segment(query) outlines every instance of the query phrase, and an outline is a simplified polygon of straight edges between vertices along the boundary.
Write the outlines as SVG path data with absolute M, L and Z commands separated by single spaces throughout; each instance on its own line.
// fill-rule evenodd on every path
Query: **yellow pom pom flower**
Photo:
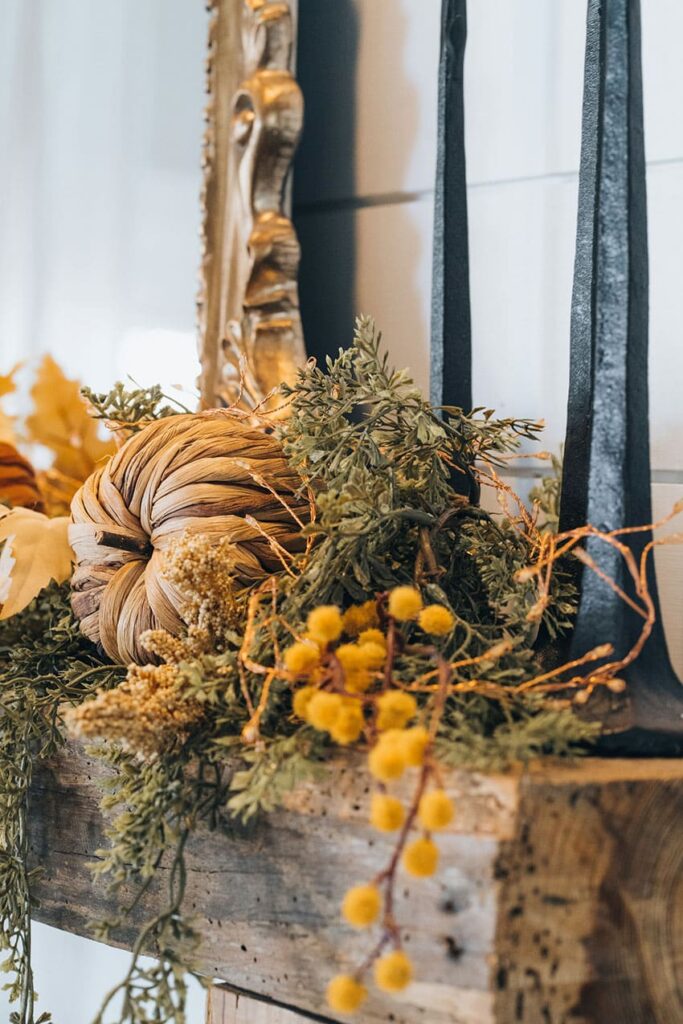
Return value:
M 309 614 L 307 620 L 307 627 L 312 637 L 323 643 L 328 643 L 337 640 L 341 635 L 343 628 L 342 616 L 338 606 L 328 605 L 313 609 Z
M 381 695 L 377 701 L 379 712 L 377 718 L 377 728 L 383 731 L 390 729 L 401 729 L 417 712 L 417 704 L 415 698 L 410 694 L 397 690 L 392 690 Z
M 353 1013 L 358 1010 L 367 997 L 367 990 L 365 986 L 350 975 L 341 974 L 334 977 L 328 985 L 326 995 L 328 1005 L 334 1012 L 343 1013 Z
M 301 638 L 306 641 L 310 644 L 314 645 L 316 649 L 320 652 L 326 647 L 326 643 L 321 641 L 308 631 L 306 631 L 301 634 Z
M 394 742 L 382 742 L 382 737 L 369 753 L 368 762 L 368 768 L 373 777 L 383 782 L 387 782 L 400 778 L 406 768 L 406 761 L 400 746 Z
M 373 676 L 368 670 L 357 670 L 345 675 L 345 686 L 348 691 L 352 693 L 364 693 L 371 685 L 373 681 Z
M 380 912 L 382 901 L 380 893 L 377 887 L 373 885 L 359 885 L 347 891 L 342 904 L 342 914 L 345 920 L 355 928 L 367 928 L 375 922 Z
M 359 650 L 364 667 L 372 671 L 376 671 L 382 667 L 385 663 L 387 654 L 385 646 L 371 641 L 367 641 L 359 645 Z
M 374 971 L 375 981 L 379 989 L 385 992 L 394 993 L 404 990 L 411 982 L 413 975 L 412 963 L 407 955 L 401 950 L 396 950 L 376 960 Z
M 287 669 L 295 675 L 309 675 L 318 665 L 320 661 L 320 652 L 318 646 L 306 641 L 301 641 L 295 643 L 284 651 L 284 662 Z
M 365 659 L 359 646 L 355 644 L 342 644 L 336 649 L 335 654 L 343 668 L 345 689 L 354 693 L 364 692 L 372 684 L 372 676 L 365 665 Z
M 378 830 L 387 832 L 396 831 L 402 826 L 405 819 L 405 811 L 400 799 L 386 794 L 376 793 L 372 796 L 370 815 L 370 823 Z
M 445 828 L 452 822 L 455 815 L 455 809 L 452 801 L 444 790 L 436 789 L 423 795 L 420 801 L 418 811 L 418 816 L 421 826 L 428 830 L 439 830 Z
M 334 653 L 346 673 L 355 671 L 364 667 L 362 661 L 360 647 L 354 643 L 347 643 L 339 646 Z
M 341 695 L 325 692 L 317 692 L 308 703 L 307 710 L 307 721 L 317 729 L 321 731 L 330 731 L 334 725 L 344 705 Z
M 414 619 L 417 617 L 423 606 L 422 598 L 418 590 L 411 586 L 400 586 L 390 592 L 388 606 L 390 615 L 399 621 L 406 621 Z
M 386 649 L 386 638 L 383 632 L 377 628 L 371 628 L 363 631 L 359 634 L 358 639 L 359 644 L 371 643 L 378 644 Z
M 424 726 L 418 725 L 404 731 L 401 735 L 402 748 L 407 765 L 413 767 L 418 767 L 423 764 L 425 752 L 429 744 L 430 740 L 429 732 Z
M 455 617 L 449 609 L 441 605 L 433 604 L 424 608 L 420 613 L 418 619 L 419 625 L 424 632 L 436 636 L 445 636 L 451 632 L 455 623 Z
M 403 857 L 403 865 L 407 872 L 416 877 L 428 877 L 434 874 L 438 865 L 439 854 L 437 846 L 431 839 L 421 838 L 415 840 L 406 847 Z
M 343 705 L 329 729 L 332 738 L 341 745 L 347 745 L 356 741 L 362 733 L 365 722 L 361 708 L 358 702 L 354 702 Z
M 370 600 L 362 604 L 352 606 L 343 614 L 343 624 L 344 632 L 350 636 L 356 636 L 365 629 L 377 625 L 378 621 L 378 615 L 375 601 Z
M 318 691 L 314 686 L 305 686 L 295 692 L 293 699 L 293 710 L 295 715 L 302 719 L 307 720 L 308 716 L 308 708 L 311 701 Z

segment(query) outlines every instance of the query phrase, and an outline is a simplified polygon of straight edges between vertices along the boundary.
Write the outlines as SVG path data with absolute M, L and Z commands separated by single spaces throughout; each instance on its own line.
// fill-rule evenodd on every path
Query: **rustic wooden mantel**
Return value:
M 501 776 L 451 772 L 447 782 L 459 808 L 456 825 L 441 837 L 442 869 L 433 881 L 404 880 L 398 910 L 418 978 L 401 1001 L 372 995 L 359 1018 L 368 1024 L 518 1024 L 675 1024 L 683 1019 L 683 761 L 589 760 L 570 766 L 542 764 L 529 771 Z M 371 878 L 386 859 L 392 841 L 367 826 L 367 782 L 358 760 L 350 759 L 324 785 L 295 793 L 288 808 L 248 829 L 198 834 L 190 847 L 189 907 L 203 923 L 202 970 L 232 987 L 291 1010 L 240 1012 L 238 995 L 214 997 L 213 1021 L 243 1024 L 270 1021 L 330 1020 L 322 997 L 329 974 L 362 960 L 370 939 L 341 925 L 337 906 L 348 885 Z M 94 882 L 86 865 L 103 842 L 103 820 L 98 808 L 97 765 L 73 745 L 38 775 L 31 798 L 31 856 L 47 870 L 39 888 L 39 920 L 71 932 L 87 934 L 87 921 L 113 910 L 102 882 Z M 131 942 L 136 925 L 153 910 L 158 890 L 151 890 L 122 942 Z

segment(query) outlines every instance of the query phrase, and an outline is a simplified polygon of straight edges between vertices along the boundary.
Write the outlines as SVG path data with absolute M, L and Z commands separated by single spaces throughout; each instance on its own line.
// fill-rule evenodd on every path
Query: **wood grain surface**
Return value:
M 372 993 L 360 1018 L 365 1022 L 452 1024 L 671 1024 L 683 1018 L 683 762 L 590 760 L 574 766 L 539 765 L 529 772 L 498 776 L 451 772 L 447 784 L 458 805 L 457 823 L 441 836 L 442 868 L 433 880 L 402 879 L 397 908 L 407 949 L 415 963 L 416 980 L 400 1000 Z M 388 856 L 391 840 L 367 826 L 368 785 L 359 760 L 340 762 L 328 783 L 294 793 L 288 807 L 246 830 L 238 827 L 197 835 L 189 848 L 188 908 L 198 917 L 202 931 L 201 966 L 205 975 L 281 1005 L 265 1006 L 215 992 L 211 1001 L 212 1024 L 292 1024 L 299 1019 L 329 1020 L 323 993 L 330 974 L 357 964 L 368 950 L 369 937 L 350 931 L 339 919 L 338 906 L 346 887 L 372 877 Z M 66 930 L 87 935 L 89 920 L 114 910 L 102 881 L 94 882 L 86 865 L 103 842 L 104 823 L 98 807 L 97 764 L 72 745 L 36 778 L 31 814 L 32 857 L 45 868 L 37 919 Z M 160 886 L 153 887 L 120 939 L 130 945 L 135 929 L 158 904 Z

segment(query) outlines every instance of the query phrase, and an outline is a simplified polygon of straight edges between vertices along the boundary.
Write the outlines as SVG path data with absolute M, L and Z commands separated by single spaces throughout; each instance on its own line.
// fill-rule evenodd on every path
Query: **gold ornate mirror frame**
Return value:
M 199 311 L 200 386 L 202 407 L 239 404 L 249 408 L 261 403 L 280 382 L 292 379 L 305 357 L 297 284 L 300 248 L 288 210 L 288 178 L 303 122 L 303 97 L 293 74 L 296 45 L 296 0 L 212 0 L 210 8 L 206 125 L 204 140 L 203 241 Z

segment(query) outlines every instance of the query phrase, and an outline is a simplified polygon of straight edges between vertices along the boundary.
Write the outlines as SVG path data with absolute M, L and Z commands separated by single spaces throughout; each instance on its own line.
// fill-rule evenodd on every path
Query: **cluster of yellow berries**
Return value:
M 392 590 L 389 596 L 388 609 L 391 616 L 398 621 L 404 622 L 416 619 L 420 627 L 424 632 L 436 636 L 446 636 L 452 631 L 455 621 L 453 614 L 449 609 L 441 605 L 435 604 L 424 606 L 419 591 L 410 586 L 401 586 Z
M 306 634 L 284 651 L 284 663 L 288 672 L 307 683 L 294 694 L 293 712 L 319 730 L 328 732 L 335 741 L 343 745 L 353 743 L 360 737 L 365 725 L 361 696 L 371 687 L 387 660 L 387 639 L 380 628 L 376 602 L 368 601 L 344 611 L 332 605 L 315 608 L 308 616 Z M 389 593 L 388 614 L 397 621 L 404 622 L 416 619 L 424 631 L 437 636 L 446 635 L 452 631 L 455 619 L 448 609 L 440 605 L 424 606 L 419 592 L 411 586 L 401 586 Z M 402 729 L 417 712 L 416 700 L 408 693 L 391 690 L 377 697 L 376 728 L 389 737 L 392 730 Z M 341 693 L 318 688 L 323 675 L 323 660 L 327 655 L 327 675 L 338 669 Z M 389 760 L 388 741 L 375 757 L 378 778 L 382 778 L 381 762 Z M 419 754 L 415 753 L 407 759 L 406 764 L 419 763 Z M 422 740 L 418 730 L 410 738 L 419 746 Z M 344 635 L 354 639 L 339 644 Z
M 390 993 L 400 992 L 408 986 L 413 976 L 412 962 L 402 949 L 397 949 L 377 959 L 374 965 L 374 980 L 380 990 Z M 367 988 L 360 980 L 352 975 L 340 974 L 330 981 L 327 991 L 327 1000 L 330 1007 L 334 1012 L 351 1013 L 357 1011 L 367 997 Z
M 383 667 L 387 657 L 385 636 L 377 626 L 379 621 L 375 601 L 369 601 L 362 605 L 352 607 L 343 614 L 337 606 L 321 606 L 310 612 L 307 621 L 307 631 L 302 639 L 289 647 L 284 654 L 284 665 L 291 674 L 307 679 L 307 684 L 295 692 L 293 703 L 294 713 L 320 731 L 326 731 L 338 744 L 347 745 L 359 739 L 365 725 L 361 696 L 372 684 L 378 671 Z M 318 689 L 322 674 L 322 659 L 329 651 L 331 655 L 327 667 L 328 675 L 337 668 L 342 693 Z M 356 638 L 353 642 L 337 643 L 344 635 Z
M 284 652 L 284 664 L 289 674 L 304 683 L 293 695 L 293 713 L 344 746 L 357 741 L 370 723 L 370 735 L 376 737 L 368 756 L 369 771 L 382 788 L 371 797 L 370 823 L 381 832 L 403 831 L 398 840 L 403 847 L 401 861 L 404 869 L 415 877 L 427 877 L 436 872 L 439 854 L 430 834 L 449 825 L 455 812 L 449 796 L 440 788 L 424 792 L 410 813 L 409 823 L 401 800 L 384 791 L 385 785 L 400 778 L 408 768 L 425 766 L 431 739 L 428 729 L 416 721 L 419 709 L 414 695 L 404 689 L 390 688 L 374 694 L 367 693 L 392 665 L 387 666 L 387 637 L 381 628 L 377 602 L 369 601 L 343 612 L 336 606 L 319 606 L 308 615 L 305 634 Z M 400 586 L 389 592 L 386 610 L 390 619 L 398 623 L 415 622 L 426 633 L 435 637 L 449 636 L 455 626 L 455 618 L 448 608 L 435 604 L 424 606 L 420 592 L 411 586 Z M 341 906 L 344 919 L 357 929 L 373 926 L 382 915 L 383 897 L 377 884 L 359 885 L 348 891 Z M 397 948 L 379 957 L 374 964 L 374 979 L 378 988 L 386 992 L 401 992 L 412 980 L 412 964 L 403 949 Z M 327 990 L 328 1005 L 336 1012 L 351 1013 L 359 1008 L 368 994 L 361 977 L 343 973 L 332 979 Z M 407 843 L 405 832 L 415 819 L 423 834 Z M 365 704 L 373 707 L 373 720 L 368 724 L 364 711 Z
M 376 923 L 382 911 L 383 901 L 380 889 L 373 883 L 353 887 L 346 893 L 342 903 L 342 916 L 354 928 L 367 928 Z M 412 962 L 401 948 L 377 958 L 374 965 L 374 981 L 380 990 L 389 993 L 400 992 L 410 984 L 413 974 Z M 455 813 L 452 801 L 443 790 L 437 789 L 422 794 L 417 809 L 417 820 L 426 833 L 445 828 L 452 822 Z M 327 990 L 327 1001 L 332 1010 L 343 1013 L 354 1013 L 367 998 L 367 989 L 360 978 L 349 974 L 340 974 L 332 979 Z M 425 835 L 408 844 L 404 850 L 402 862 L 405 869 L 415 877 L 428 877 L 436 871 L 438 860 L 438 849 L 429 836 Z M 376 793 L 372 799 L 371 822 L 382 831 L 392 831 L 401 828 L 405 821 L 405 811 L 399 799 L 384 793 Z

